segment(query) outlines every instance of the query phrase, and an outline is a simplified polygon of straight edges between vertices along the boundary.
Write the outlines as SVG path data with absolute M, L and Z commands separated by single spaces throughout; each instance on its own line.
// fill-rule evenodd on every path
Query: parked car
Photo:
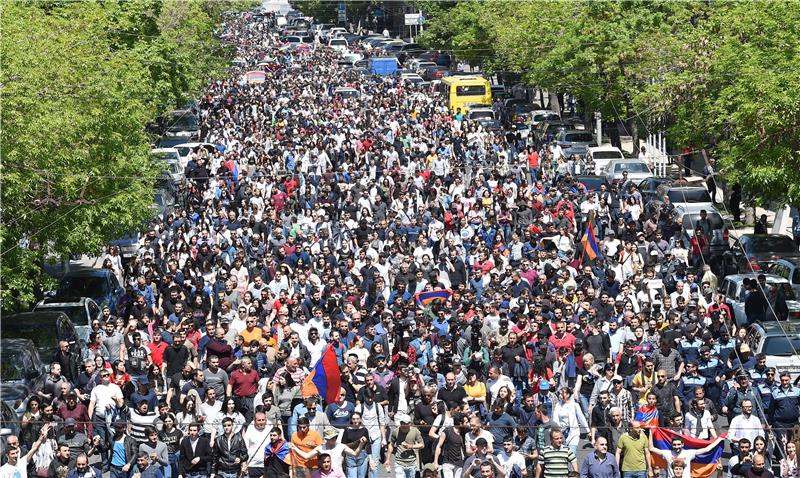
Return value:
M 478 119 L 478 124 L 483 128 L 488 131 L 493 132 L 501 131 L 503 129 L 502 125 L 498 120 L 490 119 Z
M 154 198 L 152 208 L 154 215 L 164 218 L 174 212 L 175 196 L 172 192 L 162 187 L 160 187 L 154 191 Z
M 639 183 L 637 188 L 642 195 L 644 203 L 647 204 L 651 203 L 656 197 L 658 188 L 661 184 L 670 182 L 673 178 L 665 177 L 647 177 Z
M 574 154 L 581 156 L 585 156 L 589 149 L 589 147 L 596 144 L 594 137 L 591 133 L 592 132 L 576 130 L 566 130 L 561 132 L 555 137 L 564 154 L 568 156 Z
M 60 297 L 88 297 L 101 307 L 107 306 L 115 313 L 120 300 L 124 294 L 124 289 L 113 272 L 107 269 L 80 269 L 68 272 L 61 280 L 55 296 Z
M 800 324 L 784 322 L 752 324 L 748 329 L 745 341 L 750 347 L 753 354 L 764 354 L 766 358 L 766 366 L 775 369 L 778 375 L 783 372 L 789 372 L 793 383 L 800 375 L 800 337 Z
M 736 239 L 732 245 L 732 250 L 736 257 L 740 270 L 762 270 L 767 267 L 770 263 L 782 258 L 793 258 L 800 257 L 800 252 L 790 236 L 779 234 L 742 234 Z
M 634 182 L 639 182 L 652 175 L 648 165 L 645 161 L 637 159 L 614 159 L 609 162 L 603 172 L 603 174 L 611 184 L 619 183 L 623 178 L 623 173 L 627 172 L 627 179 Z
M 710 225 L 710 229 L 707 224 L 704 232 L 709 241 L 709 247 L 712 255 L 720 255 L 730 250 L 729 232 L 721 215 L 713 206 L 706 211 L 706 219 Z M 674 208 L 674 216 L 677 222 L 679 218 L 682 223 L 683 233 L 685 244 L 689 244 L 690 239 L 694 236 L 697 225 L 702 216 L 700 212 L 686 205 L 680 205 Z
M 590 146 L 588 149 L 587 154 L 591 154 L 591 156 L 595 165 L 595 174 L 601 174 L 608 162 L 614 159 L 625 159 L 625 158 L 622 152 L 619 148 L 606 144 L 602 145 L 596 146 Z
M 21 418 L 22 413 L 17 413 L 12 404 L 0 401 L 0 456 L 5 456 L 7 448 L 7 438 L 12 435 L 18 437 L 20 433 L 19 419 Z
M 329 47 L 340 52 L 348 51 L 349 45 L 347 41 L 343 38 L 331 38 L 328 42 L 328 47 Z
M 67 315 L 74 327 L 80 339 L 87 341 L 91 330 L 91 320 L 101 318 L 102 309 L 92 298 L 82 297 L 75 298 L 54 296 L 46 298 L 41 301 L 34 307 L 33 312 L 61 312 Z
M 26 398 L 37 394 L 43 390 L 46 374 L 46 368 L 32 339 L 23 338 L 3 338 L 0 342 L 0 400 L 11 405 L 15 410 Z
M 184 167 L 182 163 L 180 154 L 176 148 L 159 148 L 151 150 L 151 157 L 157 162 L 159 166 L 172 176 L 173 181 L 177 184 L 182 184 L 185 180 Z
M 593 175 L 580 175 L 576 176 L 576 180 L 585 187 L 587 191 L 599 191 L 602 185 L 606 185 L 608 190 L 609 185 L 605 176 Z
M 189 161 L 189 155 L 193 152 L 197 152 L 201 149 L 206 150 L 209 154 L 213 154 L 218 151 L 217 145 L 205 142 L 191 142 L 189 143 L 180 143 L 175 145 L 174 148 L 178 151 L 181 162 L 181 166 L 185 169 Z
M 132 232 L 110 242 L 110 245 L 118 247 L 123 262 L 126 263 L 132 259 L 139 251 L 139 243 L 141 236 L 139 232 Z
M 737 325 L 748 325 L 750 321 L 745 313 L 745 309 L 746 291 L 743 284 L 745 278 L 753 279 L 757 279 L 760 274 L 752 273 L 745 274 L 733 274 L 724 277 L 719 287 L 720 291 L 726 296 L 726 303 L 730 306 Z M 800 305 L 788 281 L 781 277 L 770 274 L 765 274 L 767 294 L 771 294 L 773 288 L 779 286 L 783 287 L 786 294 L 786 301 L 789 312 L 789 319 L 795 320 L 800 319 Z
M 199 121 L 193 109 L 179 109 L 172 112 L 165 120 L 166 121 L 164 137 L 168 139 L 181 139 L 185 142 L 199 137 L 200 130 Z
M 486 108 L 472 106 L 467 115 L 467 119 L 472 120 L 482 120 L 487 119 L 492 120 L 497 119 L 494 110 L 490 107 L 484 107 Z
M 668 197 L 671 204 L 675 206 L 681 206 L 688 210 L 695 212 L 702 210 L 710 211 L 716 209 L 707 190 L 703 185 L 677 186 L 672 183 L 663 183 L 657 187 L 655 197 L 652 199 L 652 203 L 659 206 L 663 203 L 663 197 Z
M 353 88 L 349 87 L 336 87 L 333 93 L 334 96 L 338 96 L 342 98 L 356 98 L 360 96 L 359 91 Z
M 535 110 L 531 112 L 531 126 L 535 127 L 544 122 L 553 121 L 560 121 L 560 117 L 558 113 L 550 110 Z
M 26 312 L 5 316 L 0 324 L 0 333 L 3 339 L 27 339 L 33 342 L 40 357 L 45 361 L 50 361 L 58 349 L 59 341 L 64 340 L 70 343 L 78 353 L 83 345 L 80 340 L 79 334 L 75 325 L 64 312 L 55 310 L 35 310 L 31 312 Z
M 560 130 L 564 130 L 569 129 L 569 125 L 560 121 L 545 121 L 540 123 L 536 128 L 535 136 L 538 141 L 543 142 L 549 142 L 553 140 Z
M 795 258 L 793 259 L 778 259 L 767 267 L 767 272 L 784 278 L 791 284 L 796 296 L 800 297 L 800 258 Z

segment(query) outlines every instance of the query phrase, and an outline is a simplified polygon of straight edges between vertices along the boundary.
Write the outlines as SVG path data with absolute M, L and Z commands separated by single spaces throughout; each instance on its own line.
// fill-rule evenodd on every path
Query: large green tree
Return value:
M 740 183 L 763 202 L 800 204 L 800 84 L 796 69 L 800 56 L 800 3 L 763 0 L 752 2 L 721 0 L 712 2 L 638 1 L 626 0 L 611 2 L 533 0 L 514 2 L 478 1 L 429 5 L 433 12 L 422 41 L 433 47 L 453 51 L 462 61 L 483 66 L 489 72 L 515 72 L 530 86 L 577 97 L 587 117 L 595 111 L 624 124 L 634 138 L 656 125 L 666 128 L 673 149 L 685 147 L 704 148 L 720 160 L 725 179 Z M 423 10 L 428 2 L 418 1 Z
M 134 0 L 125 2 L 4 2 L 0 21 L 3 37 L 0 64 L 0 85 L 2 96 L 2 227 L 0 231 L 0 254 L 4 311 L 34 298 L 35 293 L 48 285 L 40 267 L 46 258 L 57 262 L 71 253 L 97 252 L 107 241 L 139 227 L 152 213 L 153 190 L 157 169 L 149 160 L 150 140 L 144 126 L 168 109 L 181 105 L 197 92 L 206 78 L 222 72 L 225 62 L 214 34 L 222 11 L 208 2 L 197 0 Z

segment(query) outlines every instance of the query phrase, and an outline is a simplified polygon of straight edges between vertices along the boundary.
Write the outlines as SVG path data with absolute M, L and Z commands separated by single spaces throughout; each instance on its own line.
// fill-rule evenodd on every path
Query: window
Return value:
M 623 157 L 621 154 L 615 151 L 595 151 L 592 155 L 595 160 L 600 159 L 622 159 Z
M 794 284 L 800 284 L 800 267 L 796 267 L 792 276 L 791 282 Z
M 481 96 L 486 93 L 486 89 L 484 85 L 463 85 L 459 86 L 456 86 L 456 96 Z

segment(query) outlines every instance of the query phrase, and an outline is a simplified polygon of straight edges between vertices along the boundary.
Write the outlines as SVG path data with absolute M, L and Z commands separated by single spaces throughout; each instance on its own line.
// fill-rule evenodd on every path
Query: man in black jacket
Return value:
M 179 478 L 207 478 L 211 467 L 212 451 L 209 439 L 204 437 L 199 436 L 200 425 L 195 422 L 189 425 L 188 434 L 181 442 L 180 447 Z
M 243 463 L 247 462 L 248 454 L 246 446 L 241 434 L 233 433 L 233 420 L 229 417 L 225 417 L 222 422 L 223 428 L 223 434 L 215 439 L 214 454 L 214 471 L 211 476 L 219 475 L 222 478 L 236 478 L 242 469 Z

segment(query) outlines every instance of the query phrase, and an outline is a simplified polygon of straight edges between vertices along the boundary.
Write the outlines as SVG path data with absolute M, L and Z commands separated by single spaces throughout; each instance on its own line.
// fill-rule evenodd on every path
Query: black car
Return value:
M 581 184 L 590 192 L 599 191 L 602 185 L 606 185 L 606 188 L 609 189 L 609 185 L 607 181 L 605 176 L 588 175 L 576 176 L 577 182 Z
M 657 189 L 662 184 L 674 181 L 670 178 L 664 177 L 649 177 L 640 182 L 638 189 L 642 196 L 643 200 L 646 204 L 657 198 Z
M 39 353 L 32 340 L 19 338 L 3 338 L 0 342 L 0 400 L 7 403 L 16 408 L 29 396 L 34 395 L 43 390 L 46 373 L 45 366 L 40 357 Z
M 32 341 L 35 345 L 40 357 L 46 361 L 50 361 L 58 350 L 58 343 L 63 340 L 69 342 L 74 352 L 80 355 L 82 346 L 75 326 L 65 313 L 56 311 L 36 311 L 15 314 L 4 317 L 0 325 L 0 333 L 3 339 L 26 339 Z

